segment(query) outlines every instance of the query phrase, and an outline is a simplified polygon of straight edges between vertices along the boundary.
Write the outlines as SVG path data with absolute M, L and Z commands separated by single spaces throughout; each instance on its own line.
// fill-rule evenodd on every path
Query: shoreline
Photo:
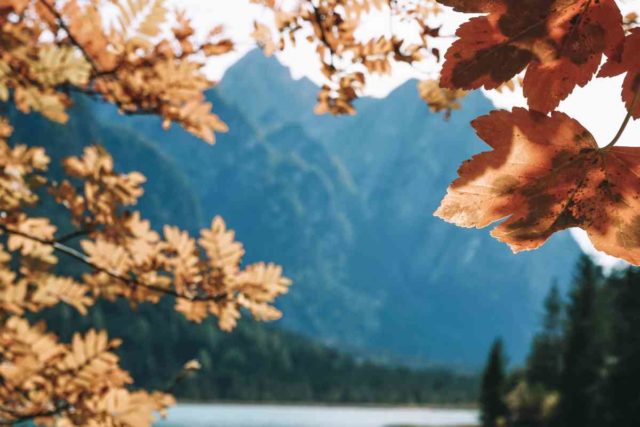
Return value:
M 281 402 L 273 403 L 259 402 L 255 403 L 245 402 L 223 402 L 205 403 L 185 400 L 170 408 L 164 421 L 160 422 L 156 427 L 206 427 L 215 425 L 231 427 L 263 427 L 268 426 L 291 427 L 327 427 L 346 424 L 356 427 L 478 427 L 479 412 L 475 408 L 450 405 L 446 407 L 433 405 L 404 405 L 400 406 L 368 404 L 330 404 L 314 402 L 310 404 L 297 402 L 285 404 Z
M 399 403 L 399 404 L 390 403 L 362 402 L 316 402 L 312 401 L 308 402 L 294 401 L 253 401 L 221 400 L 177 400 L 175 405 L 209 405 L 232 406 L 267 406 L 290 407 L 314 407 L 337 408 L 365 408 L 414 409 L 451 410 L 478 410 L 477 404 L 473 403 L 448 403 L 438 404 L 434 403 L 416 404 Z

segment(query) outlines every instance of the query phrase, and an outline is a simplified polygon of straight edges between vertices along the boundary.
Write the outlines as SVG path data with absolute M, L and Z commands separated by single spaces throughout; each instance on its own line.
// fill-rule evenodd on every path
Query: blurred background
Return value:
M 481 414 L 511 425 L 547 426 L 550 411 L 557 411 L 559 398 L 574 393 L 573 410 L 620 414 L 633 410 L 635 396 L 627 392 L 640 368 L 640 338 L 633 332 L 640 319 L 639 273 L 593 252 L 581 236 L 563 231 L 538 251 L 514 255 L 484 230 L 461 230 L 432 216 L 462 160 L 484 149 L 468 123 L 498 106 L 518 105 L 515 94 L 492 95 L 476 92 L 462 100 L 462 108 L 448 120 L 430 112 L 418 94 L 410 72 L 399 76 L 357 102 L 357 116 L 334 118 L 312 114 L 318 88 L 312 74 L 306 73 L 304 52 L 268 58 L 249 45 L 224 64 L 211 64 L 212 74 L 221 83 L 206 95 L 230 130 L 212 148 L 176 127 L 165 133 L 156 118 L 120 116 L 115 108 L 78 97 L 68 125 L 63 127 L 36 116 L 9 112 L 15 128 L 14 139 L 44 146 L 57 157 L 52 163 L 77 152 L 84 142 L 103 144 L 115 157 L 119 170 L 139 170 L 149 178 L 140 209 L 155 224 L 174 224 L 193 232 L 207 225 L 208 218 L 222 214 L 247 250 L 247 262 L 266 260 L 282 264 L 295 286 L 279 302 L 284 319 L 268 326 L 244 319 L 232 334 L 221 333 L 213 321 L 189 324 L 170 307 L 139 306 L 134 317 L 127 303 L 101 303 L 84 319 L 64 305 L 44 314 L 49 326 L 67 339 L 78 328 L 100 327 L 123 339 L 123 363 L 141 387 L 162 388 L 173 381 L 171 375 L 195 355 L 203 369 L 175 385 L 175 395 L 182 401 L 159 426 L 283 427 L 294 426 L 470 426 L 482 423 Z M 196 2 L 204 17 L 213 10 L 237 16 L 239 29 L 252 20 L 240 5 L 226 9 L 222 1 Z M 578 118 L 595 114 L 583 100 L 598 93 L 581 91 L 563 107 Z M 607 133 L 609 122 L 603 121 L 593 131 Z M 606 91 L 609 86 L 597 86 L 591 91 Z

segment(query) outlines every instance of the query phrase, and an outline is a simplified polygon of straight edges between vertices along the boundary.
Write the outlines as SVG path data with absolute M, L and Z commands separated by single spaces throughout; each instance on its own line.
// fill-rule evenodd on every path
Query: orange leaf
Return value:
M 585 229 L 597 249 L 635 264 L 640 264 L 640 148 L 632 147 L 599 148 L 591 134 L 580 124 L 563 113 L 555 112 L 550 116 L 517 108 L 512 111 L 495 111 L 474 121 L 473 125 L 479 136 L 494 149 L 477 155 L 460 167 L 458 179 L 453 182 L 435 215 L 460 226 L 482 228 L 496 221 L 506 219 L 492 230 L 492 235 L 510 246 L 514 252 L 539 248 L 554 232 L 573 227 Z
M 532 0 L 523 5 L 522 0 L 437 0 L 442 4 L 454 7 L 458 11 L 472 13 L 485 13 L 489 15 L 473 18 L 461 26 L 456 33 L 459 37 L 446 54 L 442 71 L 441 86 L 451 88 L 475 89 L 484 86 L 487 90 L 496 88 L 528 67 L 524 80 L 524 93 L 528 100 L 530 108 L 544 112 L 550 112 L 578 86 L 584 86 L 590 81 L 599 66 L 603 52 L 612 55 L 624 37 L 621 14 L 614 0 Z
M 275 53 L 276 49 L 276 45 L 273 39 L 270 29 L 265 25 L 261 23 L 254 21 L 254 30 L 251 34 L 252 37 L 261 48 L 267 57 L 271 56 Z

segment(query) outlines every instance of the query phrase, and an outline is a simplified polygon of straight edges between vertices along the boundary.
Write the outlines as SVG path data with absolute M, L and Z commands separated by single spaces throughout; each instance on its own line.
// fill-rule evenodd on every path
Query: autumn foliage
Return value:
M 524 71 L 523 90 L 531 109 L 547 113 L 552 110 L 578 86 L 586 85 L 599 68 L 603 54 L 613 57 L 624 37 L 621 14 L 614 0 L 551 1 L 547 0 L 533 1 L 523 5 L 522 1 L 514 0 L 483 1 L 441 0 L 442 4 L 449 6 L 460 12 L 487 14 L 471 19 L 456 31 L 458 38 L 446 53 L 440 82 L 443 87 L 471 89 L 482 87 L 494 89 Z
M 464 227 L 484 227 L 502 220 L 491 233 L 516 251 L 539 248 L 554 232 L 573 227 L 585 228 L 597 249 L 640 265 L 640 148 L 616 146 L 629 120 L 640 117 L 640 34 L 635 13 L 624 17 L 616 0 L 251 0 L 271 13 L 273 21 L 255 22 L 251 35 L 268 56 L 303 43 L 312 44 L 326 80 L 319 93 L 316 113 L 356 114 L 354 102 L 363 94 L 373 75 L 388 75 L 404 65 L 427 75 L 417 89 L 432 111 L 448 114 L 461 107 L 460 99 L 473 89 L 522 90 L 530 108 L 491 112 L 471 123 L 491 149 L 464 163 L 435 215 Z M 85 314 L 98 299 L 127 299 L 133 305 L 173 298 L 176 310 L 195 323 L 214 315 L 223 330 L 231 330 L 244 312 L 262 321 L 280 317 L 273 303 L 291 285 L 279 266 L 266 263 L 242 265 L 243 248 L 219 217 L 196 238 L 168 224 L 159 232 L 134 209 L 146 179 L 140 173 L 116 171 L 112 157 L 101 146 L 87 146 L 83 152 L 64 160 L 65 179 L 52 181 L 47 173 L 50 161 L 45 149 L 11 142 L 12 125 L 4 118 L 0 122 L 0 425 L 30 420 L 46 426 L 146 426 L 174 400 L 166 391 L 135 391 L 132 378 L 119 367 L 115 350 L 120 343 L 97 331 L 75 335 L 71 343 L 61 343 L 42 323 L 32 324 L 25 315 L 64 303 Z M 213 85 L 202 72 L 207 58 L 234 50 L 220 26 L 198 35 L 185 12 L 170 12 L 163 0 L 0 0 L 0 101 L 13 103 L 21 112 L 37 112 L 54 121 L 64 123 L 75 92 L 116 105 L 122 114 L 152 114 L 161 117 L 164 128 L 174 123 L 210 143 L 226 128 L 202 93 Z M 625 74 L 621 96 L 628 113 L 617 136 L 599 144 L 584 126 L 555 108 L 577 88 L 595 79 Z M 34 216 L 32 208 L 46 199 L 65 209 L 71 230 L 63 230 L 48 217 Z M 473 15 L 454 34 L 442 34 L 439 20 L 448 9 Z M 63 256 L 86 268 L 80 277 L 65 276 L 55 267 Z M 364 31 L 369 19 L 382 16 L 389 24 Z M 437 63 L 440 75 L 421 70 L 421 63 Z M 442 40 L 455 39 L 444 55 L 440 50 Z
M 458 179 L 451 186 L 436 215 L 460 226 L 481 228 L 505 218 L 491 233 L 512 247 L 515 252 L 538 248 L 556 231 L 576 226 L 585 230 L 596 248 L 634 264 L 640 264 L 638 239 L 640 183 L 638 176 L 639 148 L 615 146 L 631 117 L 638 117 L 639 97 L 637 29 L 625 24 L 617 2 L 612 0 L 550 1 L 533 1 L 524 8 L 522 2 L 506 1 L 440 0 L 460 12 L 487 14 L 470 19 L 457 30 L 459 38 L 447 52 L 442 70 L 441 86 L 470 89 L 482 86 L 488 89 L 496 88 L 523 71 L 522 85 L 530 110 L 515 109 L 511 112 L 499 111 L 478 119 L 473 124 L 478 134 L 494 150 L 477 156 L 461 166 Z M 587 129 L 566 115 L 553 110 L 578 86 L 586 86 L 600 70 L 599 77 L 626 74 L 621 95 L 629 112 L 618 134 L 609 142 L 597 143 Z
M 390 0 L 322 0 L 298 2 L 296 7 L 285 8 L 287 2 L 253 0 L 274 10 L 279 48 L 296 41 L 294 34 L 303 33 L 314 44 L 327 80 L 318 97 L 318 112 L 355 114 L 353 105 L 372 74 L 390 74 L 400 62 L 421 71 L 420 65 L 425 59 L 441 64 L 439 79 L 426 79 L 417 83 L 420 95 L 434 112 L 443 111 L 446 116 L 461 106 L 459 101 L 468 91 L 476 89 L 515 90 L 520 86 L 530 109 L 495 112 L 472 122 L 479 135 L 493 150 L 480 154 L 461 166 L 458 179 L 452 184 L 436 215 L 463 227 L 484 227 L 502 220 L 492 233 L 516 252 L 538 248 L 556 231 L 574 227 L 585 228 L 596 248 L 634 264 L 640 264 L 639 211 L 640 184 L 638 164 L 640 149 L 616 146 L 629 120 L 640 117 L 640 36 L 637 13 L 630 12 L 623 16 L 621 5 L 628 10 L 634 2 L 618 0 Z M 629 113 L 614 140 L 596 142 L 587 129 L 556 109 L 576 88 L 586 86 L 591 80 L 625 74 L 621 97 Z M 449 36 L 442 33 L 438 20 L 446 10 L 471 15 L 455 32 L 454 40 L 442 56 L 438 40 Z M 365 17 L 377 14 L 387 15 L 389 24 L 375 37 L 357 37 L 366 25 Z
M 9 425 L 24 421 L 57 426 L 147 426 L 175 400 L 166 390 L 151 392 L 136 390 L 128 373 L 121 369 L 115 351 L 121 342 L 95 330 L 75 335 L 71 343 L 62 343 L 40 323 L 32 324 L 25 316 L 59 304 L 68 304 L 84 315 L 98 299 L 127 299 L 133 306 L 173 298 L 176 310 L 195 323 L 213 315 L 223 330 L 232 330 L 244 311 L 259 320 L 274 320 L 282 315 L 272 304 L 291 284 L 278 265 L 263 263 L 242 266 L 243 248 L 219 216 L 196 238 L 177 228 L 165 224 L 160 234 L 134 208 L 143 193 L 144 176 L 137 172 L 117 172 L 112 157 L 101 146 L 87 146 L 82 153 L 63 160 L 65 178 L 53 181 L 48 174 L 49 158 L 45 149 L 11 142 L 12 126 L 6 119 L 0 119 L 0 425 Z M 214 133 L 227 129 L 205 100 L 203 91 L 213 85 L 201 71 L 207 57 L 231 51 L 232 43 L 220 36 L 220 27 L 195 41 L 195 31 L 184 13 L 170 14 L 162 0 L 88 1 L 13 0 L 0 2 L 0 101 L 13 102 L 20 112 L 38 112 L 55 122 L 65 122 L 73 93 L 81 93 L 116 105 L 123 114 L 153 114 L 162 117 L 164 127 L 174 122 L 208 142 L 214 143 Z M 63 225 L 54 223 L 50 217 L 34 216 L 33 208 L 46 199 L 68 213 Z M 57 266 L 62 258 L 76 262 L 85 270 L 79 277 L 64 275 Z M 197 368 L 196 362 L 185 365 L 186 371 Z M 169 31 L 160 31 L 168 24 L 172 25 Z
M 436 215 L 465 227 L 485 227 L 503 218 L 508 218 L 491 231 L 493 236 L 509 245 L 515 251 L 535 249 L 542 245 L 553 233 L 571 227 L 584 227 L 595 246 L 610 254 L 640 265 L 640 233 L 640 150 L 632 147 L 611 147 L 601 150 L 592 135 L 576 121 L 557 111 L 550 116 L 522 109 L 515 109 L 511 112 L 495 111 L 472 122 L 477 134 L 491 146 L 492 151 L 479 154 L 459 169 L 460 176 L 451 186 Z

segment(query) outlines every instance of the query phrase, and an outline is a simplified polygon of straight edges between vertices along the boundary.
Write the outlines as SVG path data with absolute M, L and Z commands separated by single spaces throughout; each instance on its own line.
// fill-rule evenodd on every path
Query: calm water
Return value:
M 365 427 L 414 426 L 426 427 L 467 426 L 477 424 L 478 412 L 471 410 L 458 410 L 415 408 L 338 407 L 222 404 L 203 405 L 181 404 L 170 410 L 168 418 L 156 424 L 156 427 L 348 427 Z

